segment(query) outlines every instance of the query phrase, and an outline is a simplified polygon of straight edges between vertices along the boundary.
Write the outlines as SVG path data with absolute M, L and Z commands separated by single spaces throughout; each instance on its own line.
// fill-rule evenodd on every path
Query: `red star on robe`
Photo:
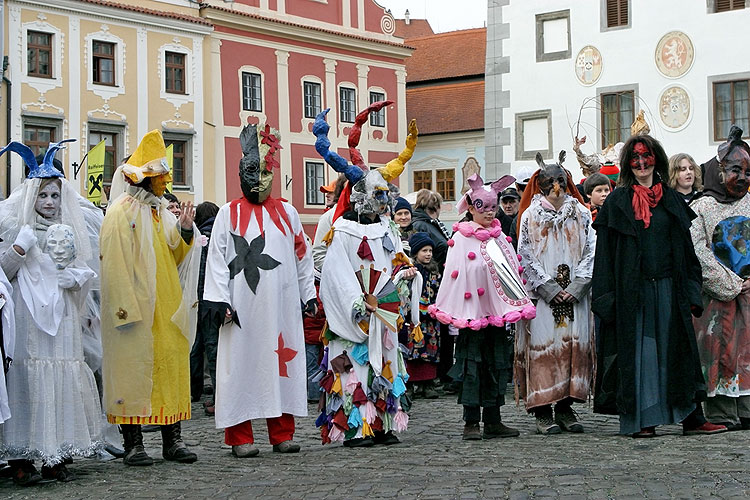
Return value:
M 279 377 L 289 377 L 288 373 L 287 364 L 289 362 L 297 355 L 297 351 L 292 349 L 285 346 L 283 336 L 281 332 L 278 337 L 278 349 L 274 351 L 277 353 L 279 360 Z

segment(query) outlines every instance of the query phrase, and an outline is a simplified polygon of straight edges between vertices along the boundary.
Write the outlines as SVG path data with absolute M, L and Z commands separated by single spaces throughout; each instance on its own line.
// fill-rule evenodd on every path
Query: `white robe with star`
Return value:
M 237 256 L 235 240 L 239 232 L 231 227 L 230 204 L 224 205 L 216 216 L 208 253 L 203 300 L 229 304 L 237 313 L 240 326 L 233 322 L 220 327 L 216 371 L 216 428 L 226 428 L 252 419 L 278 417 L 285 413 L 300 416 L 307 416 L 306 363 L 301 304 L 316 298 L 311 250 L 305 239 L 298 214 L 291 204 L 283 203 L 292 229 L 282 220 L 286 235 L 273 223 L 267 211 L 263 209 L 264 246 L 260 250 L 260 228 L 253 214 L 244 237 L 251 257 L 243 261 L 248 272 L 241 271 L 230 279 L 232 263 Z M 255 293 L 249 286 L 246 275 L 252 276 L 256 268 L 259 276 Z M 274 263 L 262 255 L 267 256 L 280 264 L 270 269 Z M 300 256 L 295 250 L 295 236 Z

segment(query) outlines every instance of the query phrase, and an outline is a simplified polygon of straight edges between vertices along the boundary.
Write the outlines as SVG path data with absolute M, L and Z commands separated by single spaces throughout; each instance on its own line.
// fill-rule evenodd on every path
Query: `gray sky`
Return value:
M 482 27 L 486 24 L 487 8 L 487 0 L 375 0 L 378 4 L 391 10 L 392 15 L 397 19 L 404 19 L 405 9 L 409 9 L 411 18 L 427 19 L 435 32 L 442 32 L 472 28 Z

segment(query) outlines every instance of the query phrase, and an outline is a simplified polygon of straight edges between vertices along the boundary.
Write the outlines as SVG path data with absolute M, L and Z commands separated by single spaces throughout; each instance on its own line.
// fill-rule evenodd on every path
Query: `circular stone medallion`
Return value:
M 602 56 L 599 50 L 595 46 L 587 45 L 580 50 L 575 60 L 575 72 L 580 83 L 586 86 L 590 86 L 596 83 L 600 77 L 602 72 L 603 66 Z
M 689 37 L 684 33 L 680 31 L 673 31 L 664 35 L 657 44 L 655 54 L 655 63 L 660 73 L 669 78 L 678 78 L 689 72 L 694 60 L 694 47 Z
M 664 125 L 672 131 L 676 131 L 685 127 L 690 120 L 692 109 L 690 97 L 686 90 L 680 86 L 674 85 L 665 89 L 661 94 L 659 101 L 659 115 Z

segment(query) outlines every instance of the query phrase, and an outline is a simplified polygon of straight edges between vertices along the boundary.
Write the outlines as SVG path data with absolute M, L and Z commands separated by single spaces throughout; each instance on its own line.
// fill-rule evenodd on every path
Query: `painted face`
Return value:
M 695 180 L 695 173 L 693 165 L 686 157 L 678 163 L 677 185 L 684 190 L 692 190 L 693 184 Z
M 58 182 L 53 181 L 46 184 L 39 190 L 35 204 L 35 209 L 38 214 L 47 219 L 56 219 L 59 215 L 61 200 L 61 195 L 60 186 Z
M 417 252 L 416 259 L 419 263 L 424 264 L 428 264 L 431 262 L 433 253 L 433 248 L 429 245 L 423 247 Z
M 594 188 L 590 196 L 590 201 L 593 206 L 602 206 L 607 197 L 610 193 L 611 189 L 609 185 L 599 185 Z
M 735 199 L 739 199 L 743 197 L 747 194 L 750 187 L 750 155 L 742 148 L 736 147 L 730 154 L 726 156 L 722 165 L 724 176 L 724 182 L 728 195 Z
M 172 213 L 177 217 L 179 218 L 181 211 L 180 203 L 176 202 L 170 201 L 167 208 Z
M 151 177 L 151 191 L 155 196 L 159 197 L 163 196 L 163 195 L 166 190 L 167 184 L 172 181 L 172 177 L 170 173 L 167 173 L 159 176 Z
M 72 230 L 69 226 L 61 224 L 56 224 L 49 227 L 46 236 L 45 251 L 51 258 L 58 269 L 64 269 L 76 258 L 75 238 Z
M 393 216 L 394 221 L 402 228 L 406 228 L 411 224 L 412 216 L 408 209 L 402 208 L 394 213 L 394 218 Z
M 472 216 L 472 220 L 477 223 L 486 228 L 490 227 L 495 217 L 496 204 L 492 210 L 483 210 L 481 211 L 476 208 L 474 204 L 470 204 L 468 210 Z
M 630 162 L 630 166 L 637 180 L 641 183 L 641 181 L 647 181 L 653 174 L 655 166 L 655 157 L 653 153 L 645 144 L 638 142 L 633 147 L 633 157 Z
M 503 208 L 503 212 L 507 215 L 511 217 L 515 216 L 518 212 L 520 202 L 518 199 L 511 197 L 500 200 Z

